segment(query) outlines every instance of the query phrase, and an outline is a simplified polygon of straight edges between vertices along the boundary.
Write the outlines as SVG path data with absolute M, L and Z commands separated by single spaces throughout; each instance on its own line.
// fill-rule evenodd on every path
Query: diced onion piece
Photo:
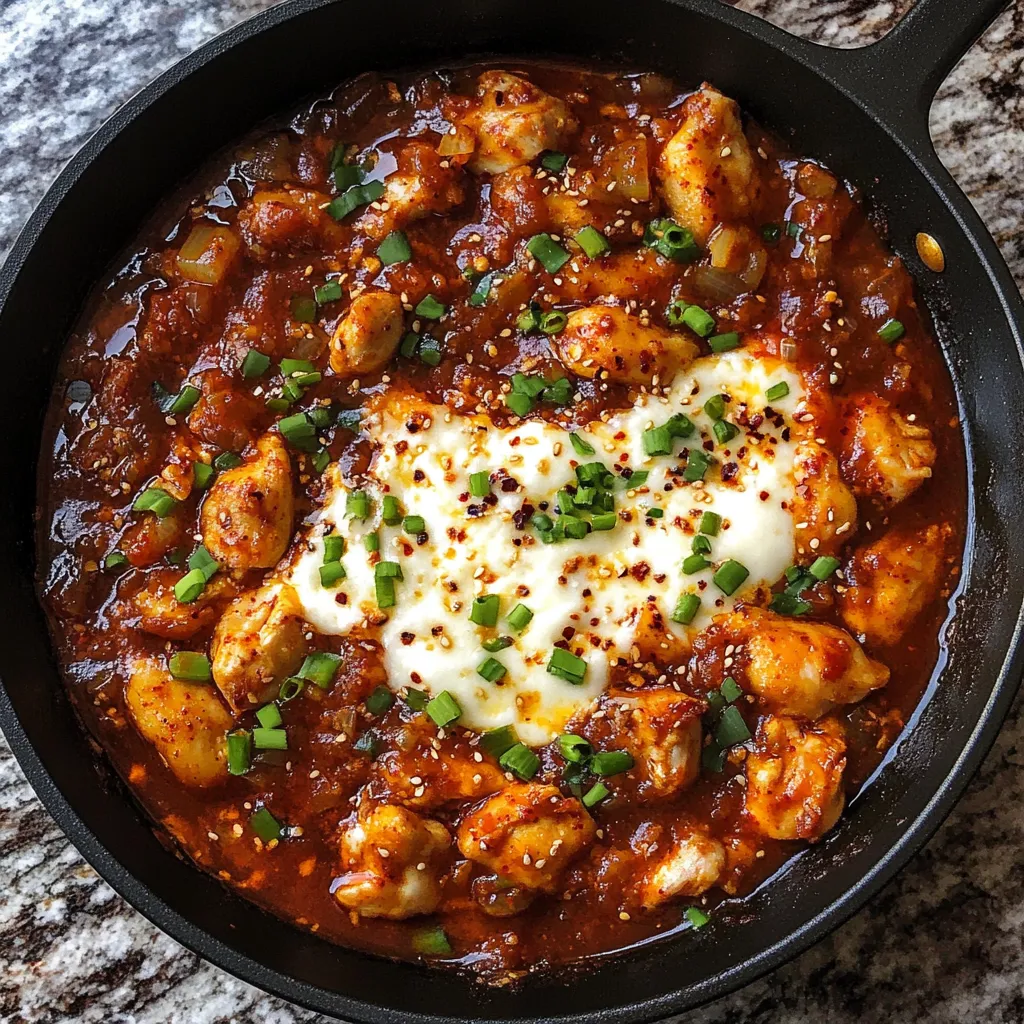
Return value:
M 176 261 L 178 271 L 187 279 L 201 284 L 214 285 L 220 282 L 229 269 L 238 252 L 240 244 L 236 235 L 226 226 L 203 223 L 195 225 L 179 251 Z
M 476 147 L 476 138 L 473 132 L 464 126 L 455 126 L 454 131 L 448 131 L 442 138 L 437 149 L 438 154 L 446 157 L 468 155 L 473 153 Z
M 799 169 L 797 175 L 797 186 L 800 192 L 809 198 L 830 198 L 835 194 L 838 184 L 837 179 L 830 173 L 817 165 L 809 163 L 803 163 Z
M 749 290 L 748 286 L 736 275 L 712 266 L 699 266 L 694 272 L 694 282 L 696 290 L 703 296 L 721 303 L 728 303 Z
M 608 191 L 615 198 L 645 202 L 650 199 L 651 193 L 647 143 L 645 139 L 640 137 L 612 146 L 602 156 L 598 165 L 597 184 L 599 188 L 594 198 L 608 198 Z M 609 186 L 614 184 L 614 189 L 609 190 Z

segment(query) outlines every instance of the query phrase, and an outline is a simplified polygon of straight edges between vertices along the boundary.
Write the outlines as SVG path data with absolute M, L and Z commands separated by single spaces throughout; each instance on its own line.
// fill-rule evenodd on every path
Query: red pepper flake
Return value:
M 408 646 L 413 642 L 415 638 L 415 634 L 411 632 L 402 632 L 400 636 L 402 644 Z
M 648 563 L 641 561 L 632 566 L 630 570 L 630 574 L 638 583 L 642 583 L 650 573 L 651 569 Z
M 739 467 L 737 462 L 729 462 L 724 464 L 721 471 L 721 478 L 724 483 L 732 480 L 738 475 Z

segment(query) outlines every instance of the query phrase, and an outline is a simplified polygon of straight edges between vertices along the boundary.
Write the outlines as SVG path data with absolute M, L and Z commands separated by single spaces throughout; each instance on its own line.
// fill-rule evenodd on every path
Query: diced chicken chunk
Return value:
M 680 822 L 674 826 L 666 850 L 664 841 L 659 842 L 654 862 L 639 879 L 638 892 L 641 904 L 649 910 L 678 897 L 700 895 L 716 884 L 726 866 L 726 852 L 722 843 L 688 822 Z
M 273 696 L 281 682 L 297 669 L 306 652 L 302 606 L 294 589 L 286 584 L 271 584 L 243 594 L 230 605 L 217 624 L 211 644 L 212 674 L 225 699 L 236 713 L 244 713 Z
M 206 685 L 175 680 L 163 664 L 153 659 L 138 660 L 132 665 L 125 693 L 127 707 L 140 734 L 155 747 L 174 775 L 184 784 L 197 787 L 209 787 L 227 779 L 226 735 L 233 725 L 232 719 L 213 689 Z
M 777 712 L 816 719 L 836 706 L 860 701 L 873 690 L 887 684 L 890 669 L 868 657 L 857 642 L 842 629 L 824 623 L 804 621 L 754 609 L 747 609 L 727 617 L 727 629 L 737 645 L 742 643 L 747 678 L 752 691 Z
M 444 214 L 463 201 L 464 190 L 458 181 L 460 170 L 441 158 L 433 147 L 424 142 L 414 140 L 398 154 L 398 168 L 384 179 L 385 191 L 380 201 L 367 208 L 357 222 L 356 229 L 375 240 L 381 239 L 391 231 L 402 229 L 410 223 L 433 214 Z
M 934 600 L 948 572 L 946 550 L 954 531 L 949 524 L 932 524 L 919 530 L 892 530 L 855 554 L 846 574 L 850 584 L 839 596 L 839 606 L 844 622 L 855 632 L 871 643 L 890 645 L 898 643 L 924 608 Z
M 388 364 L 403 335 L 404 321 L 401 300 L 397 295 L 383 291 L 362 292 L 354 301 L 336 329 L 330 343 L 330 365 L 335 374 L 342 377 L 352 377 L 381 370 Z
M 472 131 L 478 142 L 468 165 L 473 172 L 496 174 L 532 161 L 545 150 L 559 150 L 577 128 L 577 122 L 564 102 L 549 95 L 528 81 L 504 71 L 487 71 L 479 77 L 477 85 L 478 103 L 461 119 L 461 124 Z
M 441 899 L 439 867 L 451 844 L 449 832 L 438 822 L 424 818 L 404 808 L 384 804 L 361 807 L 356 817 L 344 825 L 340 845 L 342 874 L 335 881 L 334 896 L 343 907 L 357 912 L 360 916 L 399 919 L 430 913 L 437 909 Z
M 585 378 L 593 378 L 604 369 L 612 381 L 632 384 L 667 383 L 681 370 L 688 366 L 698 354 L 697 346 L 685 336 L 650 324 L 645 324 L 619 307 L 594 305 L 570 313 L 566 327 L 554 339 L 557 355 L 567 369 Z
M 487 800 L 482 806 L 463 819 L 458 832 L 458 846 L 464 857 L 527 889 L 554 892 L 567 864 L 594 840 L 595 824 L 579 800 L 563 796 L 556 787 L 537 784 L 515 784 Z
M 831 828 L 840 816 L 845 800 L 842 784 L 846 746 L 841 726 L 831 718 L 813 725 L 786 717 L 770 717 L 761 722 L 756 739 L 756 748 L 746 759 L 747 788 L 745 810 L 763 834 L 775 839 L 815 841 Z
M 928 428 L 910 421 L 894 410 L 886 400 L 865 393 L 847 403 L 847 423 L 841 456 L 844 472 L 858 495 L 879 498 L 888 503 L 900 503 L 916 490 L 930 475 L 938 453 Z
M 173 588 L 184 573 L 179 570 L 164 568 L 147 573 L 145 585 L 131 597 L 131 607 L 138 617 L 137 627 L 142 631 L 168 639 L 184 640 L 213 625 L 225 604 L 235 596 L 237 588 L 231 580 L 220 574 L 209 581 L 197 599 L 190 603 L 179 602 Z
M 324 209 L 331 197 L 318 192 L 294 188 L 273 190 L 260 190 L 240 209 L 238 220 L 247 244 L 256 253 L 310 246 L 337 232 L 337 227 Z
M 294 507 L 290 458 L 281 437 L 274 433 L 267 433 L 256 442 L 256 451 L 240 465 L 220 473 L 203 504 L 200 523 L 205 545 L 214 559 L 230 569 L 270 568 L 281 558 L 288 546 L 291 536 Z
M 706 84 L 684 102 L 684 122 L 663 149 L 657 167 L 665 199 L 674 220 L 690 230 L 698 244 L 705 244 L 715 224 L 743 217 L 749 211 L 752 194 L 756 191 L 756 172 L 749 146 L 743 132 L 739 109 L 736 103 Z
M 598 714 L 585 727 L 588 736 L 593 734 L 601 749 L 627 749 L 634 759 L 634 774 L 640 777 L 636 794 L 642 799 L 656 800 L 672 797 L 689 787 L 699 775 L 701 755 L 701 716 L 706 707 L 704 702 L 668 687 L 615 690 L 608 693 L 595 704 L 593 711 Z
M 813 441 L 800 441 L 797 446 L 794 462 L 795 494 L 792 509 L 797 529 L 798 551 L 802 554 L 827 555 L 835 554 L 854 535 L 857 524 L 857 502 L 851 490 L 842 479 L 836 458 L 829 450 Z

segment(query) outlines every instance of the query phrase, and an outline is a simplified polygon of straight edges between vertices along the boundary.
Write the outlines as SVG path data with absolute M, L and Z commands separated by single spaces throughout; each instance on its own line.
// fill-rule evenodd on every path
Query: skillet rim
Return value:
M 635 1024 L 690 1009 L 738 989 L 799 955 L 853 916 L 918 853 L 950 813 L 993 744 L 1018 689 L 1024 658 L 1024 607 L 1019 611 L 1007 652 L 984 707 L 951 770 L 885 856 L 816 915 L 750 959 L 687 988 L 603 1010 L 588 1017 L 610 1024 Z M 49 813 L 85 859 L 116 892 L 147 919 L 197 955 L 246 982 L 312 1010 L 376 1024 L 453 1024 L 458 1018 L 426 1013 L 410 1014 L 312 985 L 274 970 L 232 948 L 181 916 L 172 906 L 156 896 L 98 840 L 53 781 L 20 724 L 4 684 L 0 678 L 0 725 L 29 783 Z M 937 158 L 925 133 L 898 134 L 872 102 L 859 96 L 854 85 L 842 78 L 854 68 L 847 55 L 865 55 L 879 43 L 853 50 L 833 50 L 796 38 L 764 21 L 713 0 L 661 0 L 726 24 L 813 71 L 824 87 L 834 89 L 863 110 L 876 127 L 902 149 L 953 216 L 997 294 L 1019 359 L 1024 364 L 1024 302 L 996 245 L 972 205 Z M 65 166 L 33 211 L 0 271 L 0 309 L 6 303 L 37 240 L 64 199 L 101 152 L 155 102 L 187 78 L 239 44 L 306 13 L 340 0 L 287 0 L 228 29 L 171 66 L 113 113 Z M 581 1020 L 579 1015 L 530 1018 L 540 1024 Z M 410 978 L 424 969 L 411 964 Z

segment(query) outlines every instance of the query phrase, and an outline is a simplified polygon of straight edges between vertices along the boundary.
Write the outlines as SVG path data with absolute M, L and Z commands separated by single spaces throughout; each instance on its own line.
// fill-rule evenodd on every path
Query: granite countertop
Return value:
M 686 1018 L 692 1024 L 769 1021 L 773 1024 L 851 1024 L 971 1022 L 1024 1022 L 1024 705 L 1018 700 L 992 752 L 958 807 L 921 855 L 861 913 L 793 963 Z M 0 878 L 6 879 L 0 910 L 0 1021 L 125 1024 L 212 1024 L 239 1020 L 251 1024 L 313 1024 L 327 1019 L 265 995 L 190 954 L 131 909 L 88 867 L 42 808 L 0 737 Z M 151 77 L 215 34 L 270 5 L 266 0 L 5 0 L 0 7 L 0 255 L 4 254 L 49 182 L 97 126 Z M 1019 284 L 1024 285 L 1024 7 L 1020 3 L 1000 17 L 943 86 L 932 112 L 932 130 L 940 156 L 970 197 L 999 243 Z M 848 46 L 878 38 L 910 4 L 910 0 L 741 0 L 739 6 L 816 41 Z

